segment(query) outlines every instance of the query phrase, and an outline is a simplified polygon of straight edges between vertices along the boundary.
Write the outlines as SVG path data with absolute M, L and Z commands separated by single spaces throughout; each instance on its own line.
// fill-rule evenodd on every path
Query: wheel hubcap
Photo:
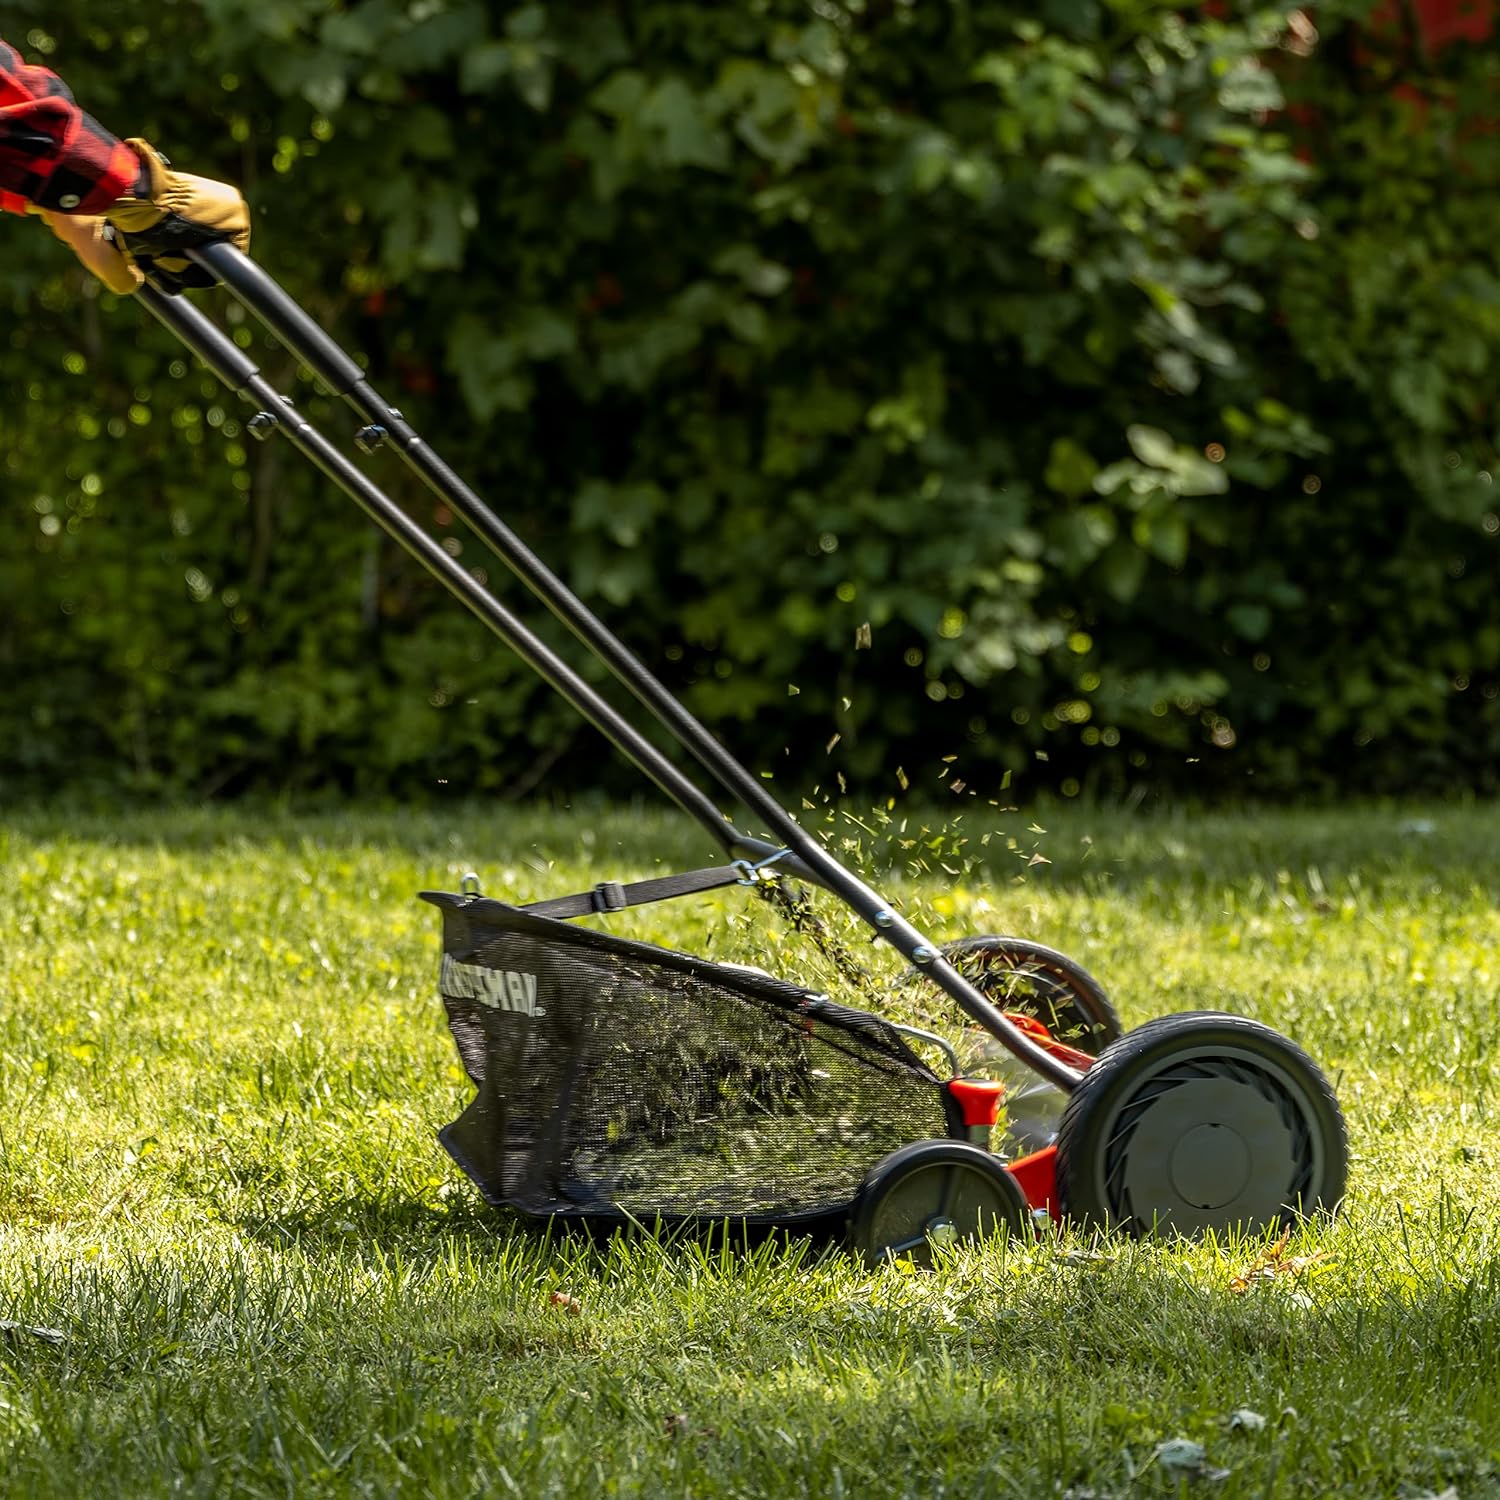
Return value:
M 1122 1112 L 1119 1125 L 1125 1127 L 1114 1169 L 1114 1197 L 1121 1217 L 1190 1234 L 1235 1223 L 1257 1228 L 1275 1219 L 1295 1196 L 1300 1160 L 1307 1148 L 1289 1115 L 1289 1099 L 1266 1087 L 1268 1079 L 1227 1067 L 1208 1078 L 1190 1067 L 1155 1077 Z
M 1183 1201 L 1205 1209 L 1219 1208 L 1239 1197 L 1245 1190 L 1251 1170 L 1250 1154 L 1242 1138 L 1229 1127 L 1215 1123 L 1198 1126 L 1188 1132 L 1171 1153 L 1169 1173 L 1173 1187 Z

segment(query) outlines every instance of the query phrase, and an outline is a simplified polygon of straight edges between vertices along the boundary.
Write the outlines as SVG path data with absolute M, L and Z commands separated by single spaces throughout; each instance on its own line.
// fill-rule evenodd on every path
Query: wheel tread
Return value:
M 1152 1019 L 1108 1047 L 1068 1099 L 1059 1125 L 1056 1170 L 1060 1205 L 1066 1216 L 1097 1219 L 1087 1156 L 1098 1148 L 1114 1160 L 1104 1179 L 1119 1171 L 1135 1124 L 1153 1102 L 1183 1082 L 1229 1075 L 1252 1087 L 1282 1110 L 1291 1132 L 1298 1161 L 1305 1164 L 1287 1196 L 1306 1205 L 1304 1211 L 1334 1209 L 1342 1197 L 1347 1173 L 1347 1138 L 1343 1118 L 1330 1083 L 1314 1061 L 1295 1043 L 1257 1020 L 1206 1010 L 1177 1013 Z M 1229 1048 L 1239 1043 L 1249 1053 L 1268 1052 L 1277 1064 L 1295 1073 L 1299 1086 L 1306 1091 L 1313 1118 L 1325 1125 L 1323 1184 L 1312 1183 L 1311 1121 L 1283 1094 L 1268 1094 L 1265 1076 L 1230 1056 L 1218 1071 L 1195 1058 L 1186 1058 L 1143 1083 L 1142 1091 L 1130 1099 L 1113 1122 L 1108 1141 L 1093 1142 L 1092 1117 L 1118 1086 L 1118 1080 L 1146 1061 L 1155 1050 L 1209 1031 Z M 1144 1233 L 1149 1226 L 1131 1225 L 1131 1233 Z

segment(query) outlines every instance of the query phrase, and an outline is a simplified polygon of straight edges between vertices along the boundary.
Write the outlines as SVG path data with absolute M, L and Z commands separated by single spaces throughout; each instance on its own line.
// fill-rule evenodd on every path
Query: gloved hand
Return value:
M 57 239 L 71 248 L 83 264 L 113 292 L 122 295 L 133 294 L 144 279 L 141 272 L 120 249 L 106 229 L 106 220 L 101 217 L 80 217 L 33 208 L 28 211 L 42 218 Z
M 153 282 L 169 293 L 215 285 L 213 277 L 184 257 L 182 251 L 225 240 L 247 252 L 251 233 L 248 207 L 238 190 L 227 184 L 171 170 L 164 159 L 145 140 L 131 139 L 125 143 L 140 157 L 144 171 L 134 194 L 120 199 L 106 211 L 105 218 L 114 227 L 127 254 Z

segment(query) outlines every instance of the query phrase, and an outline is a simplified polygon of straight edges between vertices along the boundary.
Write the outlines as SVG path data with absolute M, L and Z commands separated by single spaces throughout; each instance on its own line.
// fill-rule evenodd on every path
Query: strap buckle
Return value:
M 623 884 L 615 881 L 597 883 L 590 894 L 590 903 L 591 911 L 596 914 L 605 914 L 627 909 L 631 904 Z

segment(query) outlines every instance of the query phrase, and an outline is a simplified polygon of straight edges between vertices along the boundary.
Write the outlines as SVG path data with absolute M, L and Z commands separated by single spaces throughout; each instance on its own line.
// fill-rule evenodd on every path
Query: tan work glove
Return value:
M 120 198 L 104 215 L 117 232 L 126 253 L 154 283 L 174 294 L 190 288 L 214 286 L 214 277 L 184 257 L 182 251 L 225 240 L 248 252 L 250 237 L 249 209 L 239 191 L 231 185 L 171 170 L 163 157 L 142 139 L 130 139 L 126 143 L 142 161 L 142 178 L 133 195 Z
M 42 218 L 57 239 L 72 249 L 84 266 L 103 282 L 110 291 L 123 295 L 133 294 L 144 279 L 142 273 L 121 250 L 107 231 L 105 218 L 72 216 L 32 207 L 28 211 Z

